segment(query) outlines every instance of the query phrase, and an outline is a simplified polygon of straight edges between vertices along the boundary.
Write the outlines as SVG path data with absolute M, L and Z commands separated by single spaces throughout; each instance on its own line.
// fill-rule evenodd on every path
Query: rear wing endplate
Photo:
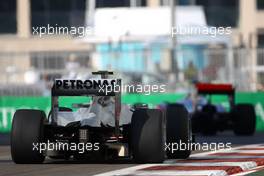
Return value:
M 221 94 L 234 95 L 235 93 L 235 88 L 230 84 L 218 84 L 202 83 L 197 83 L 195 86 L 198 94 Z

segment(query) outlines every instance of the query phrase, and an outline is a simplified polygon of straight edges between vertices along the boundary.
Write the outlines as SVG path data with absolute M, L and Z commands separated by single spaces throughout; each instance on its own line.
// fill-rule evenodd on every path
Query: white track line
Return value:
M 148 167 L 154 166 L 158 166 L 160 164 L 144 164 L 140 165 L 131 167 L 118 170 L 108 172 L 100 174 L 93 175 L 96 176 L 112 176 L 125 175 L 129 174 L 137 170 L 142 169 Z
M 190 157 L 190 159 L 252 159 L 250 158 L 259 159 L 264 158 L 264 156 L 244 156 L 234 155 L 226 156 L 222 156 L 210 155 L 212 156 L 208 155 L 210 156 L 198 157 Z
M 264 169 L 264 166 L 259 166 L 255 168 L 248 171 L 243 172 L 235 174 L 232 174 L 232 176 L 244 176 L 244 175 L 252 173 L 258 171 L 262 169 Z
M 257 167 L 257 166 L 256 162 L 250 161 L 246 162 L 214 162 L 216 163 L 212 162 L 204 162 L 200 163 L 194 162 L 195 163 L 189 162 L 191 163 L 185 162 L 187 163 L 177 163 L 171 164 L 168 166 L 237 166 L 241 168 L 243 170 L 247 170 L 252 169 L 256 167 Z
M 0 155 L 0 159 L 11 159 L 11 156 L 9 155 L 2 155 L 1 157 Z
M 231 151 L 227 151 L 224 153 L 233 153 L 231 152 L 240 153 L 257 153 L 264 154 L 264 150 L 233 150 Z
M 167 176 L 174 175 L 201 175 L 218 176 L 227 175 L 227 173 L 223 170 L 205 170 L 185 171 L 139 171 L 137 170 L 153 166 L 173 165 L 182 166 L 237 166 L 241 167 L 242 170 L 249 170 L 255 168 L 257 168 L 257 163 L 252 161 L 244 162 L 227 162 L 205 163 L 192 163 L 177 163 L 178 160 L 167 160 L 162 164 L 145 164 L 127 168 L 122 169 L 95 175 L 96 176 L 111 176 L 130 175 L 130 174 L 143 176 L 144 175 L 154 175 L 161 176 L 169 175 Z M 212 159 L 245 158 L 264 158 L 264 156 L 239 156 L 234 155 L 230 156 L 217 156 L 211 155 L 209 154 L 222 153 L 231 153 L 229 152 L 243 153 L 244 150 L 238 150 L 236 149 L 245 148 L 264 148 L 258 144 L 250 144 L 252 145 L 247 145 L 236 147 L 229 149 L 223 149 L 214 151 L 210 151 L 201 153 L 193 154 L 190 157 L 190 159 Z M 249 154 L 251 150 L 247 150 Z M 258 150 L 253 150 L 256 151 Z
M 225 171 L 221 170 L 213 170 L 209 171 L 205 170 L 195 170 L 191 171 L 150 171 L 146 172 L 142 171 L 138 171 L 133 173 L 133 176 L 150 176 L 148 175 L 155 176 L 193 176 L 202 175 L 219 176 L 226 176 L 228 175 Z

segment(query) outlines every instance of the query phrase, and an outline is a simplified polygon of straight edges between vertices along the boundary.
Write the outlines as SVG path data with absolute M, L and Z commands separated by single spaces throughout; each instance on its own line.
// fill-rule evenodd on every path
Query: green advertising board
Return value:
M 51 102 L 50 97 L 0 97 L 0 133 L 6 133 L 10 132 L 11 128 L 12 120 L 13 115 L 17 109 L 27 109 L 31 108 L 44 110 L 48 115 L 50 108 Z M 161 103 L 168 102 L 176 102 L 184 98 L 186 94 L 162 94 L 146 95 L 132 94 L 122 95 L 122 103 L 130 104 L 139 103 L 146 103 L 153 107 Z M 249 103 L 254 104 L 257 116 L 256 126 L 258 131 L 264 131 L 264 92 L 257 92 L 255 93 L 236 93 L 236 103 Z M 72 103 L 80 103 L 89 101 L 89 97 L 65 97 L 59 100 L 62 107 L 63 106 L 70 107 Z M 222 96 L 216 96 L 212 98 L 213 103 L 221 103 L 224 107 L 228 108 L 227 98 Z

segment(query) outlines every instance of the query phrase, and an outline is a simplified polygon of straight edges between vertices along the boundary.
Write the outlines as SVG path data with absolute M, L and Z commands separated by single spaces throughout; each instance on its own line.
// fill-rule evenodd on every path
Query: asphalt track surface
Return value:
M 258 133 L 253 136 L 238 137 L 232 134 L 234 133 L 225 132 L 213 137 L 197 136 L 195 141 L 201 143 L 205 142 L 210 143 L 215 142 L 232 143 L 232 147 L 235 147 L 230 151 L 218 151 L 213 153 L 206 151 L 194 151 L 190 159 L 186 160 L 167 160 L 164 164 L 144 165 L 138 165 L 129 160 L 109 161 L 102 162 L 74 161 L 55 160 L 47 159 L 44 164 L 22 165 L 14 164 L 11 159 L 9 141 L 9 135 L 0 135 L 0 176 L 22 175 L 25 176 L 42 176 L 47 175 L 78 176 L 86 175 L 84 176 L 94 175 L 109 176 L 118 175 L 135 176 L 139 175 L 144 176 L 157 175 L 155 176 L 184 175 L 220 175 L 243 175 L 247 174 L 258 175 L 264 175 L 263 169 L 264 161 L 264 133 Z

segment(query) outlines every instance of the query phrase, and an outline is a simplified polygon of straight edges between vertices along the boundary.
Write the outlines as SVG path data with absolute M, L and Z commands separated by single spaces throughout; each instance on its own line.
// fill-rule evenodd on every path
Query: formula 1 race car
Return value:
M 150 109 L 146 106 L 140 105 L 130 107 L 127 105 L 121 105 L 121 90 L 121 79 L 109 79 L 113 72 L 103 71 L 98 72 L 93 72 L 94 76 L 102 76 L 98 79 L 80 80 L 56 80 L 51 91 L 51 110 L 47 119 L 45 114 L 42 110 L 24 109 L 17 110 L 14 115 L 12 124 L 11 141 L 11 152 L 12 158 L 15 163 L 42 163 L 47 156 L 53 159 L 103 159 L 113 159 L 123 157 L 132 159 L 138 163 L 157 163 L 162 162 L 166 158 L 188 158 L 191 152 L 190 147 L 185 150 L 172 150 L 171 146 L 180 143 L 185 143 L 186 145 L 191 142 L 191 130 L 187 111 L 183 105 L 177 104 L 172 104 L 167 106 L 166 110 L 154 109 Z M 73 108 L 59 106 L 59 99 L 64 96 L 91 96 L 91 101 L 86 104 L 73 104 Z
M 199 96 L 207 96 L 206 103 L 202 103 L 197 100 L 196 102 L 195 109 L 192 115 L 192 129 L 194 133 L 201 133 L 205 135 L 215 135 L 219 131 L 229 130 L 233 130 L 236 135 L 253 135 L 255 131 L 256 117 L 254 106 L 250 104 L 245 103 L 235 104 L 235 89 L 232 85 L 228 84 L 217 84 L 199 83 L 195 85 L 199 100 Z M 211 103 L 211 97 L 215 95 L 224 95 L 228 97 L 229 111 L 225 110 L 227 109 L 220 105 L 215 105 Z

